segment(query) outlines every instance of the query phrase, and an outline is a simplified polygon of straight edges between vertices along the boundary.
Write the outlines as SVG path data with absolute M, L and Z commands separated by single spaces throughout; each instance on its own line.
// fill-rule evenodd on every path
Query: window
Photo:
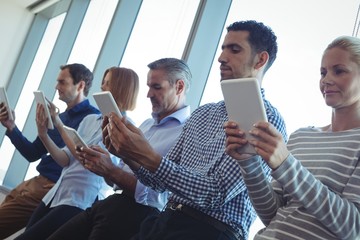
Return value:
M 311 125 L 321 126 L 329 123 L 331 110 L 325 106 L 318 88 L 320 76 L 320 64 L 322 53 L 328 43 L 336 37 L 342 35 L 352 35 L 357 13 L 359 1 L 355 0 L 343 1 L 329 0 L 309 1 L 293 1 L 281 0 L 271 1 L 261 0 L 257 1 L 245 0 L 233 0 L 226 24 L 226 26 L 235 21 L 242 20 L 254 20 L 261 21 L 272 28 L 278 38 L 279 49 L 277 58 L 273 65 L 265 75 L 263 85 L 267 97 L 281 112 L 285 119 L 289 134 L 300 127 Z M 222 99 L 220 85 L 219 64 L 217 59 L 220 54 L 220 46 L 215 58 L 201 103 L 213 102 Z M 224 31 L 220 44 L 223 40 L 226 31 Z
M 187 0 L 175 0 L 171 1 L 165 0 L 143 1 L 142 5 L 122 61 L 120 65 L 135 70 L 139 76 L 140 82 L 140 88 L 136 108 L 133 112 L 129 112 L 129 117 L 138 124 L 142 123 L 146 119 L 150 117 L 152 107 L 147 97 L 147 84 L 146 86 L 148 68 L 147 64 L 160 58 L 169 57 L 181 58 L 199 3 L 199 1 Z
M 66 14 L 65 13 L 53 18 L 49 22 L 43 37 L 38 50 L 31 67 L 29 72 L 17 105 L 15 108 L 16 118 L 16 124 L 20 130 L 22 129 L 29 113 L 32 102 L 31 100 L 34 98 L 33 91 L 37 90 L 43 75 L 52 51 L 54 45 L 58 35 Z M 2 182 L 7 168 L 13 155 L 15 149 L 8 138 L 4 138 L 0 148 L 1 161 L 0 162 L 0 179 Z M 31 141 L 34 139 L 30 138 L 28 139 Z

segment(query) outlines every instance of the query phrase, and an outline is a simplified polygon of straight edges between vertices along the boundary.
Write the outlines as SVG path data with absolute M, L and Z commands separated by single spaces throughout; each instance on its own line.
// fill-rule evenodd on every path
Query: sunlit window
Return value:
M 334 0 L 302 1 L 296 1 L 278 0 L 274 1 L 260 0 L 256 1 L 246 0 L 234 0 L 226 22 L 226 26 L 235 21 L 242 20 L 254 20 L 261 21 L 270 26 L 278 37 L 279 50 L 277 58 L 273 65 L 265 76 L 263 84 L 267 98 L 280 110 L 286 121 L 289 134 L 300 127 L 311 125 L 321 126 L 329 123 L 331 109 L 325 106 L 318 88 L 320 73 L 320 62 L 323 51 L 331 40 L 340 35 L 352 35 L 356 18 L 359 2 L 358 0 L 338 1 Z M 218 58 L 220 51 L 219 46 L 204 93 L 201 104 L 221 100 L 222 96 L 219 82 L 220 78 Z M 224 31 L 220 44 L 221 44 L 226 32 Z
M 62 14 L 50 20 L 47 27 L 32 65 L 28 75 L 16 107 L 15 106 L 16 123 L 17 127 L 21 130 L 24 126 L 32 104 L 32 98 L 34 100 L 33 91 L 37 90 L 45 70 L 49 58 L 63 22 L 66 14 Z M 8 167 L 11 159 L 13 155 L 15 149 L 8 138 L 6 136 L 3 141 L 0 148 L 0 154 L 1 158 L 0 165 L 0 179 L 2 183 L 5 174 L 5 171 Z M 30 138 L 28 139 L 31 141 L 34 139 Z
M 102 46 L 109 26 L 118 2 L 118 0 L 91 0 L 90 3 L 78 34 L 73 47 L 67 63 L 80 63 L 84 65 L 91 70 L 94 68 L 97 58 Z M 53 101 L 55 105 L 59 107 L 62 111 L 66 109 L 66 104 L 58 99 L 58 93 L 57 90 Z M 98 79 L 94 79 L 94 81 L 101 81 Z
M 146 65 L 155 60 L 166 57 L 172 57 L 181 58 L 199 3 L 199 1 L 189 0 L 154 0 L 143 2 L 137 19 L 121 64 L 122 67 L 127 67 L 136 71 L 140 79 L 140 90 L 136 108 L 133 112 L 129 112 L 129 117 L 138 124 L 142 123 L 145 119 L 151 117 L 151 106 L 150 102 L 146 97 L 148 88 L 146 84 L 148 68 Z

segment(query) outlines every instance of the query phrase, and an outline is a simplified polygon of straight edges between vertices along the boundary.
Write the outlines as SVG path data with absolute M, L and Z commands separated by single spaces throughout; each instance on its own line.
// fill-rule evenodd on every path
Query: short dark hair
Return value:
M 148 64 L 147 66 L 148 66 L 150 70 L 160 70 L 158 69 L 164 70 L 167 74 L 169 78 L 168 80 L 171 86 L 176 83 L 177 79 L 181 79 L 184 81 L 185 85 L 185 91 L 186 93 L 189 89 L 191 82 L 192 75 L 190 70 L 188 66 L 183 60 L 175 58 L 163 58 Z
M 259 53 L 265 50 L 269 55 L 269 59 L 267 64 L 264 69 L 264 73 L 269 69 L 275 60 L 277 55 L 278 47 L 277 42 L 277 38 L 271 28 L 265 25 L 261 22 L 259 22 L 252 20 L 248 20 L 246 21 L 238 21 L 231 24 L 227 27 L 227 31 L 248 31 L 249 35 L 248 40 L 254 54 Z
M 84 91 L 84 95 L 87 96 L 92 85 L 93 77 L 93 73 L 86 67 L 82 64 L 76 63 L 72 63 L 74 64 L 69 64 L 60 66 L 60 68 L 61 70 L 68 69 L 71 76 L 73 80 L 73 84 L 75 85 L 79 83 L 80 81 L 84 81 L 85 83 Z

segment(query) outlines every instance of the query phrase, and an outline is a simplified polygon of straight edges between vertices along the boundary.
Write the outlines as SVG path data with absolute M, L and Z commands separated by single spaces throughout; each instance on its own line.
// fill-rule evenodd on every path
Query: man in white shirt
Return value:
M 114 194 L 102 201 L 99 201 L 84 212 L 76 216 L 52 235 L 49 239 L 127 239 L 137 232 L 143 219 L 150 214 L 154 213 L 156 214 L 163 209 L 167 201 L 168 196 L 168 192 L 159 193 L 140 183 L 134 175 L 128 166 L 121 161 L 121 165 L 115 166 L 110 160 L 108 154 L 99 147 L 93 147 L 95 148 L 83 150 L 83 159 L 85 167 L 94 172 L 104 177 L 107 181 L 115 184 L 117 189 L 122 189 L 122 194 Z M 191 75 L 189 68 L 184 61 L 172 58 L 164 58 L 153 62 L 148 65 L 149 68 L 147 84 L 149 88 L 148 95 L 152 104 L 152 118 L 145 121 L 141 124 L 140 128 L 146 138 L 155 150 L 161 155 L 165 155 L 176 141 L 180 133 L 185 122 L 190 114 L 190 107 L 185 104 L 186 96 L 190 83 Z

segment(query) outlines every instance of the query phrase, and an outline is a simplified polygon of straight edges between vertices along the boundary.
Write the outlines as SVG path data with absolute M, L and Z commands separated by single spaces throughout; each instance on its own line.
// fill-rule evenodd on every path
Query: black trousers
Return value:
M 124 194 L 113 194 L 105 199 L 97 202 L 90 208 L 74 217 L 60 228 L 47 239 L 54 240 L 62 239 L 63 240 L 75 239 L 79 240 L 84 239 L 94 239 L 105 240 L 118 239 L 116 240 L 124 239 L 128 239 L 139 231 L 140 225 L 143 220 L 150 212 L 158 213 L 160 212 L 156 209 L 136 203 L 134 199 Z
M 134 236 L 131 240 L 200 240 L 235 240 L 234 236 L 230 236 L 225 233 L 218 230 L 211 225 L 204 222 L 199 221 L 187 215 L 181 211 L 174 211 L 167 208 L 165 211 L 155 215 L 149 215 L 143 222 L 140 229 L 139 233 Z
M 52 208 L 48 208 L 50 207 L 45 205 L 42 201 L 34 212 L 28 223 L 25 232 L 20 235 L 15 239 L 20 240 L 41 240 L 45 239 L 49 236 L 54 232 L 66 222 L 74 216 L 84 211 L 82 209 L 75 207 L 66 205 L 62 205 Z

